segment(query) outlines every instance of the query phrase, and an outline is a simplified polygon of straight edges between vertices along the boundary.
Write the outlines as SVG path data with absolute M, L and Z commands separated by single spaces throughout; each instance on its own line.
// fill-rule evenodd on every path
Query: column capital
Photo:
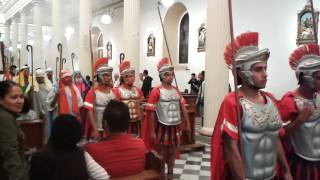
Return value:
M 26 16 L 28 12 L 29 11 L 25 8 L 24 8 L 18 12 L 20 14 L 20 18 L 22 16 Z
M 33 6 L 40 6 L 43 2 L 43 0 L 33 0 L 32 2 Z
M 12 18 L 11 16 L 11 24 L 16 23 L 17 23 L 18 17 L 16 13 Z
M 10 17 L 9 19 L 7 19 L 4 24 L 4 25 L 9 26 L 10 26 L 12 20 L 11 19 Z

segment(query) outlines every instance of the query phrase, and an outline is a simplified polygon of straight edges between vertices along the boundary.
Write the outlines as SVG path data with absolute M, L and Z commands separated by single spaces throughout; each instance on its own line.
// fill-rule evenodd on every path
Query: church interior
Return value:
M 15 81 L 22 87 L 25 98 L 30 102 L 30 106 L 37 114 L 37 118 L 16 120 L 25 135 L 23 146 L 28 170 L 32 164 L 32 156 L 47 145 L 54 133 L 50 123 L 56 115 L 50 114 L 50 108 L 55 108 L 62 114 L 70 114 L 76 116 L 81 123 L 81 137 L 78 143 L 80 149 L 93 142 L 107 139 L 103 128 L 108 125 L 91 125 L 91 130 L 97 130 L 98 134 L 85 135 L 88 128 L 85 124 L 92 123 L 90 118 L 97 120 L 99 98 L 102 102 L 108 98 L 99 94 L 90 94 L 91 90 L 95 91 L 105 77 L 99 75 L 100 71 L 111 72 L 111 87 L 117 87 L 119 82 L 119 90 L 107 89 L 115 94 L 115 100 L 119 96 L 120 101 L 127 104 L 132 114 L 130 103 L 138 101 L 142 116 L 136 137 L 144 139 L 145 127 L 152 109 L 150 104 L 153 90 L 163 83 L 161 62 L 166 56 L 169 60 L 167 65 L 174 69 L 172 85 L 177 89 L 186 109 L 186 116 L 181 114 L 182 124 L 187 120 L 188 127 L 181 127 L 181 141 L 178 146 L 173 168 L 167 161 L 166 156 L 171 156 L 169 147 L 168 154 L 161 156 L 148 148 L 145 161 L 145 168 L 138 173 L 117 172 L 110 170 L 105 178 L 91 177 L 86 179 L 162 179 L 212 180 L 211 147 L 211 140 L 220 106 L 228 92 L 235 90 L 234 77 L 231 68 L 225 64 L 224 55 L 226 45 L 235 37 L 242 33 L 251 32 L 259 32 L 259 48 L 268 48 L 270 52 L 267 70 L 267 84 L 263 90 L 272 93 L 278 101 L 288 91 L 299 87 L 294 72 L 290 67 L 288 61 L 291 53 L 302 44 L 317 43 L 320 1 L 300 0 L 271 0 L 267 1 L 257 0 L 97 0 L 0 0 L 0 48 L 1 52 L 0 73 L 0 81 L 10 80 Z M 60 90 L 63 86 L 60 80 L 71 76 L 74 84 L 78 76 L 87 83 L 78 86 L 82 105 L 80 106 L 78 97 L 62 96 Z M 133 71 L 133 86 L 138 88 L 137 93 L 143 92 L 142 99 L 134 99 L 131 93 L 128 99 L 122 97 L 121 84 L 126 84 L 124 78 Z M 50 89 L 57 94 L 50 99 L 50 90 L 44 96 L 40 90 L 41 86 L 38 77 L 47 77 L 47 72 L 51 72 Z M 148 95 L 144 95 L 143 87 L 146 77 L 151 77 Z M 89 157 L 103 166 L 91 153 L 100 151 L 88 146 Z M 20 179 L 32 179 L 29 171 Z M 66 103 L 78 101 L 78 105 L 63 105 L 62 100 Z M 314 16 L 306 17 L 307 10 L 315 12 Z M 26 69 L 28 70 L 27 80 L 22 80 Z M 195 86 L 191 81 L 193 72 L 195 76 Z M 36 99 L 41 96 L 49 98 L 42 101 Z M 0 111 L 0 132 L 3 118 Z M 154 115 L 160 119 L 158 109 Z M 70 87 L 72 96 L 77 93 Z M 101 112 L 101 117 L 105 118 L 106 112 Z M 159 90 L 160 98 L 163 91 Z M 14 73 L 10 71 L 15 66 Z M 107 66 L 100 65 L 107 62 Z M 81 91 L 88 86 L 88 90 Z M 173 107 L 167 111 L 174 111 Z M 88 156 L 81 157 L 87 160 Z M 57 103 L 54 107 L 51 103 Z M 0 157 L 0 163 L 4 163 Z M 41 104 L 50 102 L 48 105 Z

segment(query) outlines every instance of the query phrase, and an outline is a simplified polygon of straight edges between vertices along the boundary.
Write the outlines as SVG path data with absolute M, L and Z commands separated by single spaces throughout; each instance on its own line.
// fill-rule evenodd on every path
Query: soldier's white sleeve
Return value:
M 110 178 L 109 174 L 107 173 L 105 169 L 100 166 L 92 157 L 89 153 L 85 152 L 84 152 L 87 168 L 89 175 L 90 180 L 106 180 Z

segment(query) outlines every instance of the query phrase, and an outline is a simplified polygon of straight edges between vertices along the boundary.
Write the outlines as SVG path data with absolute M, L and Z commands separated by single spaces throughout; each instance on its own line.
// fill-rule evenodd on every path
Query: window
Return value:
M 182 18 L 181 22 L 180 23 L 179 43 L 179 64 L 187 64 L 188 62 L 188 53 L 189 35 L 189 16 L 187 12 Z

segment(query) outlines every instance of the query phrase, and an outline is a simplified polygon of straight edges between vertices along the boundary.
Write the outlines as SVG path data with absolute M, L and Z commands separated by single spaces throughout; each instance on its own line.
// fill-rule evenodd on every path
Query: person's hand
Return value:
M 34 90 L 34 86 L 32 84 L 30 87 L 30 92 L 33 92 Z
M 57 93 L 55 94 L 59 93 L 59 83 L 55 83 L 53 86 L 53 89 L 54 93 Z
M 303 107 L 299 112 L 299 120 L 303 122 L 306 120 L 308 120 L 311 116 L 314 110 L 314 109 L 312 105 L 308 103 L 304 103 Z

